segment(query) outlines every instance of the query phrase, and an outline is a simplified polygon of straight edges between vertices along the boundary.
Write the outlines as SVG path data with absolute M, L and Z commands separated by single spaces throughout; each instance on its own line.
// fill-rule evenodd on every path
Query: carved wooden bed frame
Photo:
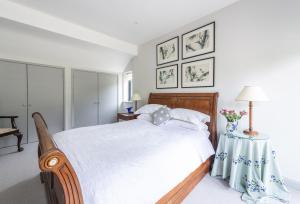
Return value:
M 41 180 L 45 185 L 49 203 L 54 204 L 83 204 L 82 190 L 76 174 L 71 164 L 63 152 L 59 150 L 48 131 L 47 125 L 44 119 L 40 113 L 37 112 L 32 114 L 35 124 L 39 140 L 38 154 L 39 160 L 39 165 L 41 172 Z M 186 108 L 203 112 L 211 116 L 211 122 L 208 124 L 211 137 L 209 137 L 215 149 L 217 144 L 217 126 L 216 122 L 217 112 L 217 103 L 218 93 L 151 93 L 148 102 L 151 104 L 163 104 L 168 106 L 171 108 Z M 209 158 L 181 182 L 165 195 L 157 202 L 158 204 L 171 203 L 180 203 L 189 193 L 198 182 L 208 173 L 212 162 L 212 158 Z

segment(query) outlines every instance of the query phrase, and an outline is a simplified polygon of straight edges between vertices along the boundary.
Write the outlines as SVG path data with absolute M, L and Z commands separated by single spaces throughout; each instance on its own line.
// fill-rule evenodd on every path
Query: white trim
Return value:
M 137 55 L 138 51 L 138 46 L 109 36 L 107 35 L 73 23 L 64 20 L 47 14 L 31 8 L 23 6 L 19 4 L 5 0 L 0 0 L 0 17 L 20 23 L 35 27 L 44 30 L 48 31 L 62 35 L 79 40 L 87 42 L 105 47 L 123 52 L 132 55 Z

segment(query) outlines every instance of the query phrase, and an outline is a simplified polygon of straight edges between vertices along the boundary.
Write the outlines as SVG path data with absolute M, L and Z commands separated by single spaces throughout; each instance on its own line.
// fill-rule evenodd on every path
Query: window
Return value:
M 130 70 L 129 72 L 125 72 L 123 75 L 123 101 L 131 101 L 132 94 L 133 90 L 132 81 L 132 73 Z

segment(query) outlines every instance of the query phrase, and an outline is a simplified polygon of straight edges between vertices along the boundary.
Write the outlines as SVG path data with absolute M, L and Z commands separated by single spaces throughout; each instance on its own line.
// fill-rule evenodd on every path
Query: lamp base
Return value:
M 256 131 L 248 130 L 244 130 L 243 133 L 252 137 L 255 136 L 257 136 L 259 133 Z
M 134 101 L 135 107 L 135 111 L 137 111 L 137 100 Z

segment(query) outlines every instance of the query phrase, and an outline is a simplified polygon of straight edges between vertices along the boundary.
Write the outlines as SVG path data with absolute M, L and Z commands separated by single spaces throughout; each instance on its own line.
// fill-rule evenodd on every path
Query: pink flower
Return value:
M 235 112 L 237 111 L 233 110 L 223 109 L 225 108 L 221 109 L 219 113 L 224 116 L 227 120 L 228 121 L 237 121 L 241 119 L 244 115 L 247 115 L 247 112 L 243 110 L 244 111 Z
M 227 114 L 227 110 L 225 109 L 221 109 L 220 114 L 225 115 L 223 114 Z
M 240 111 L 240 115 L 242 116 L 247 115 L 247 112 L 245 111 Z

